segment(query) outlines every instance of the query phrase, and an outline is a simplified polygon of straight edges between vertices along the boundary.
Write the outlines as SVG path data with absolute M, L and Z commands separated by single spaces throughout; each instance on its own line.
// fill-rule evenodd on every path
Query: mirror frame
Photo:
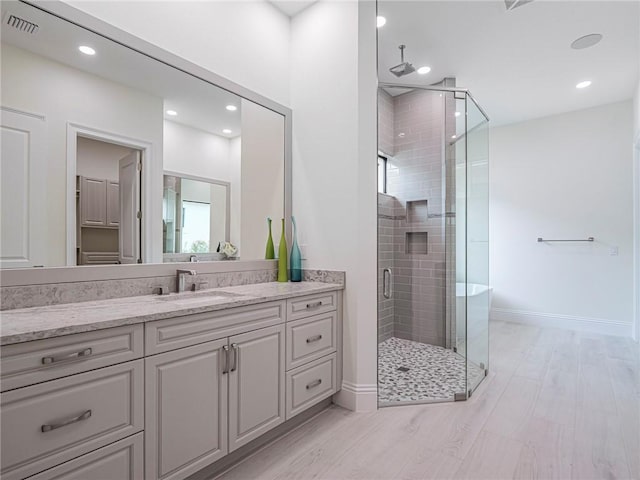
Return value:
M 284 120 L 284 210 L 287 242 L 291 243 L 292 185 L 292 110 L 285 106 L 157 46 L 59 0 L 16 0 L 62 19 L 151 58 L 168 66 L 246 99 L 283 116 Z M 37 278 L 49 278 L 49 283 L 78 281 L 77 277 L 100 279 L 100 272 L 105 273 L 104 266 L 67 266 L 0 270 L 3 286 L 31 283 L 35 284 L 44 283 Z M 143 192 L 142 205 L 143 211 L 161 214 L 160 210 L 152 206 L 161 203 L 151 195 L 150 188 Z M 145 266 L 160 265 L 156 263 L 143 263 L 123 269 L 121 279 L 147 275 L 135 275 L 135 270 Z M 223 262 L 227 265 L 234 264 L 238 266 L 237 270 L 244 270 L 237 264 L 245 262 L 255 266 L 259 259 Z M 88 272 L 78 276 L 78 270 L 98 269 L 95 274 Z M 155 165 L 151 168 L 159 169 L 162 176 L 164 169 L 162 165 Z M 143 249 L 148 248 L 143 235 Z M 265 265 L 271 266 L 274 261 L 265 261 Z M 108 267 L 118 269 L 124 267 L 119 265 Z M 149 254 L 148 250 L 143 254 L 147 259 Z M 218 263 L 204 261 L 200 263 Z

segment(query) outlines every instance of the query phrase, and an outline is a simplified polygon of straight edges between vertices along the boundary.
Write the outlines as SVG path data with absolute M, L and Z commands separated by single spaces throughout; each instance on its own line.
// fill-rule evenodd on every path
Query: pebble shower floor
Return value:
M 464 357 L 453 351 L 442 347 L 392 337 L 378 345 L 378 399 L 380 405 L 407 404 L 424 402 L 453 401 L 455 393 L 464 393 L 467 387 L 465 361 Z M 480 368 L 470 363 L 469 368 L 470 384 L 475 384 L 478 377 L 485 374 Z

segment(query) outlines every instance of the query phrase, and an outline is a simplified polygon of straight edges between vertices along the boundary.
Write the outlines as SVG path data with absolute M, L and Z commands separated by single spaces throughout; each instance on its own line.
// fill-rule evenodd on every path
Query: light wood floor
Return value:
M 373 413 L 355 413 L 333 406 L 307 423 L 257 453 L 218 478 L 223 480 L 272 479 L 532 479 L 640 479 L 640 363 L 638 346 L 630 340 L 554 329 L 544 329 L 503 322 L 491 323 L 490 374 L 468 402 L 384 408 Z

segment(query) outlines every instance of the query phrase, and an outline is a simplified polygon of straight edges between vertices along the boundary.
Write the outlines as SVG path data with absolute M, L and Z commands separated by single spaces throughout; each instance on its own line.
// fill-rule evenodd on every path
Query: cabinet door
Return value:
M 107 182 L 106 180 L 81 177 L 81 224 L 84 226 L 106 226 L 106 196 Z
M 145 358 L 145 479 L 183 479 L 223 457 L 227 452 L 227 374 L 223 373 L 226 357 L 223 348 L 228 344 L 226 339 L 210 342 Z
M 118 227 L 120 222 L 120 204 L 119 183 L 114 181 L 108 180 L 106 187 L 107 191 L 106 192 L 107 197 L 106 202 L 106 225 L 110 227 Z
M 285 394 L 284 382 L 285 378 L 285 331 L 284 324 L 230 337 L 229 406 L 229 451 L 233 451 L 283 422 L 285 418 L 285 410 L 284 406 Z

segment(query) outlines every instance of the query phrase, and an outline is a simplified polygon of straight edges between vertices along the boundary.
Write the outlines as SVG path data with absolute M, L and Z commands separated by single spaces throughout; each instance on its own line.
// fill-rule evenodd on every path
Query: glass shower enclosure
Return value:
M 488 275 L 488 118 L 467 90 L 442 86 L 421 87 L 381 83 L 378 93 L 378 284 L 378 389 L 380 406 L 465 400 L 469 397 L 488 373 L 488 321 L 491 290 Z

